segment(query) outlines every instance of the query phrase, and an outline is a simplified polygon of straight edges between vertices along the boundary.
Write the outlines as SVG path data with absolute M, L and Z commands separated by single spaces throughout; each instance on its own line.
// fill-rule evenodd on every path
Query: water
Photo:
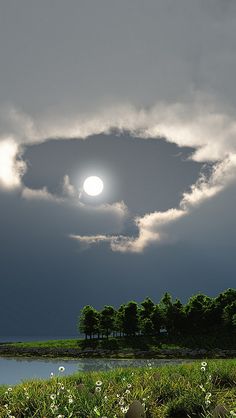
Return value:
M 50 377 L 50 373 L 52 372 L 56 375 L 62 375 L 58 370 L 60 366 L 65 366 L 65 371 L 63 375 L 67 374 L 71 374 L 77 371 L 110 370 L 119 367 L 139 367 L 146 366 L 147 368 L 150 362 L 153 366 L 161 366 L 165 364 L 179 364 L 188 362 L 188 360 L 176 359 L 154 359 L 150 360 L 142 359 L 131 359 L 127 360 L 119 359 L 83 359 L 69 360 L 47 359 L 9 358 L 0 357 L 0 385 L 2 384 L 13 385 L 25 380 L 37 378 L 40 379 L 46 379 Z

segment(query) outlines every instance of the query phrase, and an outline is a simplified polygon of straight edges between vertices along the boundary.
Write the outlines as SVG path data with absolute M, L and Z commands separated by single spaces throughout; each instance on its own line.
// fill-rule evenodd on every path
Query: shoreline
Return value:
M 17 357 L 40 358 L 65 358 L 72 359 L 91 358 L 136 359 L 134 358 L 147 359 L 200 359 L 204 358 L 213 359 L 232 359 L 236 358 L 236 350 L 210 349 L 212 350 L 202 349 L 174 348 L 150 350 L 130 349 L 117 350 L 101 349 L 83 349 L 70 348 L 48 347 L 19 347 L 13 346 L 9 345 L 0 345 L 0 356 L 5 357 Z

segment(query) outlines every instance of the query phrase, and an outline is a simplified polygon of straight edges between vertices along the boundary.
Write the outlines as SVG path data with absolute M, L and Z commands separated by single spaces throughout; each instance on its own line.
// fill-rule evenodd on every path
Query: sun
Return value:
M 96 196 L 102 193 L 104 186 L 103 182 L 101 178 L 97 176 L 90 176 L 86 178 L 83 184 L 83 188 L 86 194 L 87 194 L 90 196 Z

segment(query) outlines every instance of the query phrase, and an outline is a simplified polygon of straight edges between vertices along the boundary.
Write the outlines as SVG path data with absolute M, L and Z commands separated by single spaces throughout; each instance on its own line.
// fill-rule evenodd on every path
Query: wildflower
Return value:
M 207 370 L 206 369 L 206 367 L 202 366 L 201 369 L 203 371 Z
M 102 381 L 98 380 L 96 383 L 96 386 L 101 386 L 102 385 Z
M 50 374 L 50 378 L 53 378 L 54 374 L 52 371 Z
M 56 399 L 56 394 L 51 394 L 50 397 L 53 401 L 54 400 Z
M 125 392 L 126 394 L 130 394 L 130 390 L 128 388 Z
M 118 399 L 120 396 L 119 394 L 116 395 Z
M 121 407 L 121 412 L 123 413 L 127 413 L 129 408 L 127 407 Z
M 128 389 L 131 388 L 132 385 L 130 384 L 131 383 L 127 384 L 127 387 Z
M 73 399 L 71 398 L 68 399 L 69 404 L 73 403 Z
M 201 366 L 206 367 L 207 366 L 207 362 L 203 361 L 201 364 Z
M 58 418 L 64 418 L 64 415 L 61 415 L 61 414 L 56 417 Z
M 8 392 L 11 392 L 12 391 L 12 387 L 9 387 L 8 390 Z
M 124 405 L 124 401 L 122 399 L 119 401 L 119 405 Z
M 59 370 L 60 372 L 64 372 L 65 371 L 65 367 L 61 366 L 60 365 Z
M 101 386 L 100 388 L 99 386 L 95 388 L 96 393 L 97 392 L 101 392 Z

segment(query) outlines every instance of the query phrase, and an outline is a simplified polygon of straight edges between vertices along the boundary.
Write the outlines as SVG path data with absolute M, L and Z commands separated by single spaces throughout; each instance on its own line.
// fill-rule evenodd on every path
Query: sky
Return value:
M 236 60 L 236 3 L 232 0 L 114 0 L 50 0 L 1 0 L 0 5 L 0 233 L 1 250 L 0 263 L 1 296 L 0 313 L 0 333 L 5 336 L 40 336 L 75 335 L 79 310 L 88 303 L 99 309 L 106 304 L 119 305 L 133 299 L 139 302 L 149 295 L 156 303 L 166 291 L 185 302 L 193 293 L 202 292 L 214 297 L 226 288 L 235 286 L 236 132 L 236 86 L 235 82 Z M 99 176 L 103 181 L 105 190 L 97 197 L 87 196 L 83 189 L 83 181 L 90 175 Z

